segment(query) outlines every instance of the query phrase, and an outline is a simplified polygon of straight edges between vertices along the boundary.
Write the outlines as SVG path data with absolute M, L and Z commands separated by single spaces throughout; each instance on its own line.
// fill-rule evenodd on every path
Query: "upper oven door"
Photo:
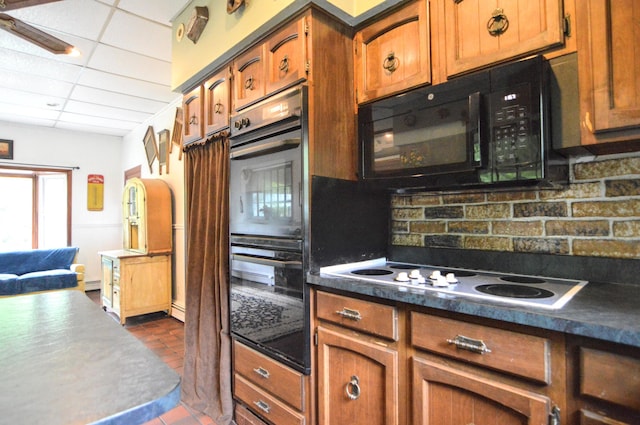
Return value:
M 230 234 L 276 237 L 302 238 L 302 211 L 301 202 L 302 180 L 302 132 L 300 128 L 268 137 L 230 149 Z

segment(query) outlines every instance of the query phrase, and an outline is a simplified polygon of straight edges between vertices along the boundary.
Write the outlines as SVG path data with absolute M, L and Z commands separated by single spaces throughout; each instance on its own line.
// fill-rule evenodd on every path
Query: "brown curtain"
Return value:
M 202 144 L 190 147 L 185 151 L 185 184 L 187 229 L 186 254 L 186 293 L 184 370 L 182 384 L 182 401 L 191 407 L 208 415 L 219 425 L 232 424 L 233 406 L 231 391 L 231 352 L 228 313 L 228 142 L 226 135 L 221 135 Z

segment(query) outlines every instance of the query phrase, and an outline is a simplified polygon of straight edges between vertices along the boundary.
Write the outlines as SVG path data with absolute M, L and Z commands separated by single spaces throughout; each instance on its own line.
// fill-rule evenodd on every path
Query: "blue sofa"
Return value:
M 20 251 L 0 252 L 0 296 L 9 296 L 54 290 L 69 289 L 75 289 L 84 291 L 84 265 L 74 263 L 78 250 L 77 246 L 51 249 L 39 249 Z

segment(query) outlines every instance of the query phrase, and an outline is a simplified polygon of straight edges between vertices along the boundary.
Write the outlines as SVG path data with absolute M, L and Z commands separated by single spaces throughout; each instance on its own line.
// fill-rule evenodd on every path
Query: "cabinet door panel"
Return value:
M 357 33 L 355 38 L 356 54 L 355 61 L 357 92 L 358 103 L 362 103 L 416 86 L 431 82 L 430 44 L 429 33 L 427 3 L 423 0 L 412 2 L 397 12 Z
M 451 76 L 517 57 L 521 57 L 564 43 L 563 22 L 563 9 L 562 0 L 541 0 L 537 1 L 523 0 L 465 0 L 463 1 L 444 1 L 445 9 L 447 65 L 447 75 Z M 489 31 L 490 27 L 494 30 L 493 34 Z M 494 31 L 501 27 L 501 32 Z
M 207 136 L 224 129 L 229 126 L 229 105 L 230 101 L 229 94 L 229 77 L 227 68 L 216 74 L 204 83 L 204 108 L 205 132 Z
M 548 423 L 550 408 L 550 400 L 546 397 L 459 370 L 453 367 L 414 357 L 412 361 L 413 369 L 413 417 L 415 425 L 450 425 L 467 424 L 536 425 Z
M 319 425 L 337 424 L 388 425 L 398 424 L 398 365 L 397 352 L 383 346 L 377 345 L 322 328 L 318 328 L 318 367 Z M 358 397 L 351 400 L 349 393 L 353 397 Z
M 183 136 L 185 145 L 202 139 L 203 135 L 203 122 L 202 118 L 203 114 L 203 89 L 201 85 L 183 96 L 184 126 L 184 131 Z
M 640 43 L 640 1 L 636 0 L 590 0 L 576 10 L 581 32 L 578 36 L 581 92 L 587 95 L 587 107 L 581 120 L 584 127 L 594 133 L 640 126 L 640 75 L 637 71 L 640 67 L 640 56 L 637 52 L 637 47 Z
M 291 85 L 297 81 L 305 78 L 306 72 L 306 42 L 305 19 L 303 18 L 292 23 L 270 38 L 266 43 L 266 52 L 267 78 L 267 93 L 273 93 L 284 87 Z
M 264 62 L 263 45 L 259 45 L 238 57 L 234 62 L 234 89 L 233 93 L 234 99 L 233 109 L 237 110 L 265 95 L 265 87 L 266 89 Z

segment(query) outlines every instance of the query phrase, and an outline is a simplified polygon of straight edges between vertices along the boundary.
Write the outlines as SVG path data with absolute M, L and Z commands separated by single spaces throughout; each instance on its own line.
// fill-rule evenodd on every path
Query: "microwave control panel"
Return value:
M 537 104 L 533 104 L 530 93 L 530 88 L 528 84 L 521 84 L 509 89 L 493 92 L 490 97 L 490 159 L 490 163 L 494 180 L 503 181 L 517 180 L 540 177 L 542 162 L 542 151 L 541 140 L 538 125 L 539 113 L 536 109 Z

